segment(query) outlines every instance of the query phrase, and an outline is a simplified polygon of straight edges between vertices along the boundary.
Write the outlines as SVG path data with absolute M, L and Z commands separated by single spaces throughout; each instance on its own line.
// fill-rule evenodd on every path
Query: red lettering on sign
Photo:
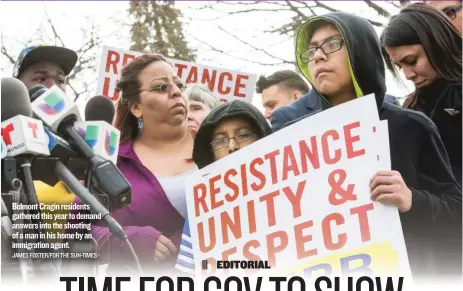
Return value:
M 357 207 L 351 209 L 350 212 L 352 215 L 356 214 L 358 215 L 360 230 L 362 239 L 362 243 L 370 240 L 371 238 L 369 226 L 368 217 L 367 211 L 373 210 L 374 209 L 374 205 L 375 204 L 372 203 Z
M 198 216 L 200 215 L 200 206 L 201 206 L 203 213 L 207 213 L 209 211 L 208 208 L 207 204 L 205 200 L 207 195 L 207 189 L 205 184 L 201 183 L 201 184 L 196 185 L 193 187 L 195 210 L 195 215 Z
M 288 236 L 286 232 L 282 231 L 277 231 L 266 236 L 267 247 L 268 253 L 268 257 L 269 263 L 271 266 L 275 266 L 276 256 L 277 253 L 280 252 L 285 249 L 288 244 Z M 279 238 L 279 244 L 275 241 Z
M 112 94 L 109 93 L 110 83 L 112 78 L 106 77 L 104 79 L 103 91 L 103 95 L 107 97 L 113 101 L 115 102 L 116 101 L 119 99 L 119 93 L 118 91 L 114 89 Z
M 34 122 L 29 121 L 28 123 L 28 127 L 31 128 L 33 136 L 33 138 L 37 138 L 37 136 L 38 124 Z
M 325 247 L 329 250 L 336 250 L 342 247 L 346 244 L 347 240 L 347 234 L 345 233 L 340 234 L 339 233 L 337 242 L 334 242 L 333 239 L 332 233 L 331 222 L 334 221 L 336 225 L 342 225 L 346 222 L 342 214 L 338 213 L 333 213 L 329 215 L 328 215 L 323 219 L 322 224 L 323 235 Z
M 198 71 L 196 66 L 192 66 L 190 70 L 187 78 L 186 79 L 186 83 L 188 84 L 193 83 L 197 83 L 198 79 Z
M 311 220 L 304 222 L 294 226 L 297 255 L 297 259 L 302 259 L 311 256 L 317 255 L 318 252 L 316 248 L 307 250 L 305 249 L 304 244 L 307 242 L 311 242 L 313 237 L 309 234 L 305 235 L 303 233 L 304 230 L 312 227 L 313 226 L 313 222 L 314 221 Z
M 229 85 L 224 88 L 225 78 L 227 77 L 230 82 L 233 78 L 232 74 L 228 72 L 224 72 L 220 74 L 219 79 L 218 87 L 217 89 L 220 94 L 225 95 L 229 94 L 231 91 L 231 86 Z
M 5 140 L 6 145 L 11 145 L 12 143 L 12 142 L 11 138 L 10 133 L 16 129 L 14 129 L 14 125 L 15 124 L 11 123 L 1 129 L 1 134 L 3 137 L 4 142 Z
M 283 172 L 282 181 L 286 181 L 288 178 L 288 174 L 289 172 L 293 172 L 293 176 L 295 177 L 300 175 L 300 173 L 293 149 L 290 145 L 286 146 L 285 145 L 284 152 L 283 168 L 282 170 Z
M 243 247 L 243 252 L 244 256 L 247 260 L 260 261 L 262 260 L 259 256 L 255 254 L 250 251 L 250 248 L 252 248 L 256 249 L 260 247 L 260 245 L 259 241 L 255 240 L 250 240 L 252 241 L 248 241 Z
M 242 83 L 243 81 L 248 80 L 249 77 L 245 75 L 242 75 L 238 74 L 237 77 L 235 85 L 234 96 L 237 97 L 245 97 L 247 96 L 243 93 L 240 93 L 240 89 L 243 88 L 245 88 L 246 85 Z
M 178 70 L 177 76 L 180 78 L 182 78 L 183 74 L 183 70 L 187 68 L 189 66 L 182 64 L 174 64 L 174 65 Z
M 330 143 L 328 140 L 329 137 L 332 137 L 333 142 L 334 141 L 339 139 L 339 133 L 335 130 L 328 130 L 323 134 L 321 139 L 323 154 L 324 159 L 327 164 L 334 164 L 338 162 L 341 158 L 341 150 L 339 149 L 335 149 L 334 152 L 334 157 L 330 157 Z
M 301 159 L 302 174 L 303 172 L 304 174 L 308 172 L 308 168 L 309 162 L 310 160 L 310 164 L 314 170 L 320 168 L 320 161 L 318 153 L 318 148 L 317 143 L 316 136 L 312 136 L 310 139 L 311 144 L 310 148 L 307 144 L 305 140 L 301 140 L 299 143 Z
M 199 245 L 201 252 L 205 253 L 210 251 L 215 247 L 216 243 L 215 221 L 214 217 L 209 217 L 207 223 L 209 227 L 209 236 L 210 240 L 209 245 L 206 245 L 205 240 L 204 240 L 206 236 L 205 234 L 204 227 L 204 222 L 200 222 L 197 226 L 198 235 L 199 241 Z
M 118 64 L 120 60 L 120 56 L 118 52 L 116 51 L 108 50 L 105 72 L 109 73 L 110 71 L 110 67 L 112 66 L 113 68 L 111 73 L 116 74 L 118 74 L 117 65 Z
M 231 231 L 234 237 L 234 238 L 238 239 L 242 237 L 241 226 L 241 222 L 240 215 L 239 206 L 237 206 L 233 208 L 233 217 L 232 219 L 228 213 L 229 212 L 222 212 L 220 215 L 221 226 L 222 232 L 223 243 L 226 244 L 230 241 L 228 233 L 229 233 L 228 229 L 229 230 Z
M 258 199 L 262 202 L 266 202 L 267 213 L 268 225 L 270 227 L 276 224 L 275 213 L 275 207 L 274 198 L 279 195 L 279 189 L 268 194 L 262 196 Z
M 239 187 L 230 178 L 232 177 L 234 178 L 238 174 L 236 170 L 234 169 L 229 169 L 224 175 L 224 182 L 225 186 L 229 187 L 233 192 L 233 194 L 228 193 L 226 194 L 225 195 L 225 200 L 228 202 L 232 202 L 238 197 L 239 193 Z
M 274 151 L 269 153 L 264 156 L 266 160 L 270 160 L 271 173 L 272 179 L 272 184 L 276 184 L 278 181 L 277 173 L 276 168 L 276 156 L 279 155 L 280 150 L 276 150 Z
M 127 63 L 135 58 L 135 56 L 130 54 L 124 54 L 122 65 L 124 68 Z
M 251 184 L 251 188 L 256 192 L 261 190 L 265 186 L 266 178 L 264 174 L 260 171 L 256 169 L 256 165 L 258 165 L 260 166 L 264 164 L 264 162 L 262 158 L 257 158 L 253 160 L 250 165 L 250 172 L 252 175 L 260 180 L 260 182 L 259 184 L 255 182 Z
M 359 121 L 346 125 L 343 127 L 344 131 L 347 154 L 347 155 L 349 159 L 359 156 L 361 156 L 365 154 L 365 149 L 355 150 L 354 149 L 354 143 L 360 141 L 360 136 L 358 135 L 352 135 L 352 129 L 359 128 L 360 126 L 360 122 L 357 122 Z
M 201 83 L 206 84 L 207 84 L 210 90 L 213 91 L 214 91 L 216 76 L 216 70 L 212 70 L 212 77 L 210 74 L 208 68 L 204 69 L 201 80 Z
M 217 195 L 220 194 L 221 190 L 219 186 L 216 186 L 216 183 L 220 181 L 221 177 L 221 175 L 216 175 L 218 176 L 215 176 L 209 180 L 209 186 L 211 201 L 211 210 L 213 210 L 219 207 L 223 206 L 224 202 L 225 201 L 221 200 L 217 201 L 216 198 Z

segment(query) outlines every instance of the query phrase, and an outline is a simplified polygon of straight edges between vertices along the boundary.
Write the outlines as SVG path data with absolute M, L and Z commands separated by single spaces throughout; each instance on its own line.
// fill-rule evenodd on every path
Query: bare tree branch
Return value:
M 364 1 L 369 7 L 374 9 L 376 11 L 381 15 L 388 18 L 391 16 L 389 12 L 383 8 L 381 7 L 377 4 L 370 0 L 364 0 Z
M 219 29 L 225 33 L 229 35 L 240 42 L 248 46 L 257 51 L 259 51 L 270 57 L 278 60 L 282 62 L 280 63 L 287 64 L 294 64 L 294 62 L 292 62 L 288 61 L 269 53 L 269 52 L 261 48 L 258 48 L 251 44 L 243 40 L 237 36 L 227 31 L 221 27 L 219 25 Z
M 398 2 L 400 3 L 398 5 L 397 1 L 385 1 L 388 3 L 392 5 L 397 8 L 401 8 L 401 6 L 400 2 L 403 2 L 403 0 Z
M 44 6 L 44 12 L 46 16 L 48 22 L 53 32 L 54 36 L 55 39 L 59 41 L 62 47 L 65 47 L 65 45 L 63 41 L 57 32 L 55 27 L 48 14 L 45 4 L 43 4 Z
M 1 53 L 9 60 L 11 64 L 13 64 L 15 63 L 15 59 L 8 53 L 6 48 L 4 44 L 5 44 L 4 40 L 3 33 L 0 34 L 1 42 Z
M 285 1 L 290 9 L 290 10 L 294 12 L 300 17 L 304 19 L 305 18 L 307 18 L 307 16 L 303 13 L 296 7 L 290 2 L 292 1 Z
M 266 63 L 248 59 L 235 56 L 225 51 L 215 47 L 205 42 L 190 34 L 190 36 L 198 42 L 208 47 L 212 50 L 236 59 L 248 62 L 265 66 L 271 66 L 284 64 L 282 62 L 278 63 L 279 62 L 271 63 Z

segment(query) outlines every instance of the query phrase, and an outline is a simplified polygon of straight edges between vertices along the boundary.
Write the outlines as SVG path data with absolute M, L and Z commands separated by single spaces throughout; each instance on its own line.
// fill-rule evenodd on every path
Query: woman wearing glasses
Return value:
M 122 93 L 117 109 L 115 125 L 121 132 L 121 144 L 119 149 L 118 166 L 132 186 L 132 201 L 128 207 L 114 211 L 112 215 L 124 228 L 145 271 L 156 266 L 159 267 L 163 260 L 162 267 L 174 267 L 178 247 L 184 223 L 186 209 L 184 181 L 187 174 L 197 169 L 192 159 L 193 139 L 187 128 L 187 101 L 183 93 L 186 87 L 174 73 L 171 65 L 161 55 L 143 55 L 131 61 L 122 71 L 117 90 Z M 92 232 L 98 242 L 101 255 L 109 254 L 109 268 L 114 267 L 118 271 L 133 262 L 127 249 L 118 238 L 111 236 L 107 228 L 94 226 Z
M 462 176 L 462 41 L 461 35 L 454 27 L 445 14 L 423 3 L 415 3 L 407 6 L 397 15 L 392 18 L 381 36 L 382 51 L 386 64 L 393 74 L 399 81 L 398 69 L 402 70 L 407 79 L 414 82 L 416 91 L 408 97 L 403 106 L 406 108 L 422 112 L 434 121 L 447 152 L 454 176 L 461 186 Z M 448 225 L 448 229 L 440 229 L 443 239 L 448 242 L 448 247 L 437 257 L 446 259 L 441 261 L 442 267 L 461 276 L 461 233 L 462 229 L 461 220 L 455 225 Z M 452 233 L 450 238 L 448 233 Z

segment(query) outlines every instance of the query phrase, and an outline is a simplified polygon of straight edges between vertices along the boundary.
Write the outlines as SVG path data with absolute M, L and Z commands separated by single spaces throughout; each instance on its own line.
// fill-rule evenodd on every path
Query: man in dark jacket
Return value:
M 312 85 L 314 89 L 308 94 L 307 98 L 301 98 L 288 106 L 281 107 L 273 113 L 271 121 L 274 132 L 280 129 L 320 111 L 372 93 L 376 96 L 379 115 L 381 120 L 388 120 L 392 171 L 382 171 L 372 177 L 370 187 L 372 200 L 396 205 L 399 210 L 413 276 L 436 276 L 440 270 L 436 267 L 442 259 L 437 250 L 445 250 L 448 240 L 461 240 L 461 189 L 452 174 L 448 157 L 434 124 L 425 115 L 398 107 L 383 101 L 386 92 L 384 63 L 381 55 L 378 37 L 372 26 L 365 19 L 344 13 L 336 12 L 313 18 L 302 25 L 298 32 L 296 42 L 296 56 L 299 69 Z M 461 249 L 459 259 L 461 266 Z M 441 237 L 444 232 L 447 237 Z

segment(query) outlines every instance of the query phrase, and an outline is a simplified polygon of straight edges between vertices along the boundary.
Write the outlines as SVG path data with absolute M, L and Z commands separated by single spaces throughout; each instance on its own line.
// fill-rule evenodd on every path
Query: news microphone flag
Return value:
M 57 132 L 58 127 L 61 121 L 65 118 L 70 115 L 75 115 L 77 118 L 77 120 L 81 120 L 80 114 L 78 109 L 72 98 L 68 97 L 58 86 L 55 85 L 46 91 L 31 103 L 33 113 L 39 118 L 48 126 L 50 127 L 52 131 Z
M 104 121 L 88 121 L 84 122 L 79 122 L 75 123 L 75 127 L 77 131 L 80 135 L 93 150 L 96 154 L 116 164 L 118 155 L 120 136 L 120 131 L 106 122 Z
M 2 132 L 2 158 L 3 156 L 3 147 L 5 144 L 7 156 L 15 156 L 23 154 L 46 155 L 46 156 L 50 155 L 48 147 L 49 140 L 44 130 L 44 127 L 42 121 L 21 115 L 18 115 L 1 123 L 2 127 L 1 134 Z

